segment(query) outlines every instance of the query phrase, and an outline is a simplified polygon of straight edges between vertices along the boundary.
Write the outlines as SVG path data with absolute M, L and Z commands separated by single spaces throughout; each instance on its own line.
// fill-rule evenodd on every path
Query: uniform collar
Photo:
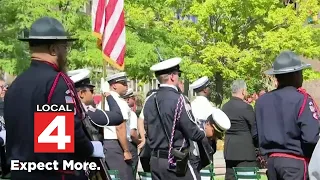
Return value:
M 177 91 L 178 91 L 177 87 L 173 85 L 165 84 L 160 84 L 160 87 L 170 87 L 176 90 Z
M 245 101 L 243 100 L 242 99 L 238 97 L 232 96 L 231 98 L 235 100 L 238 100 Z
M 50 65 L 50 64 L 43 61 L 36 60 L 32 59 L 31 62 L 31 66 L 37 67 L 41 67 L 49 69 L 51 69 L 55 70 L 53 66 Z
M 208 100 L 208 98 L 204 96 L 196 96 L 196 99 L 204 100 Z
M 120 97 L 120 95 L 116 92 L 112 90 L 111 89 L 110 94 L 116 97 Z

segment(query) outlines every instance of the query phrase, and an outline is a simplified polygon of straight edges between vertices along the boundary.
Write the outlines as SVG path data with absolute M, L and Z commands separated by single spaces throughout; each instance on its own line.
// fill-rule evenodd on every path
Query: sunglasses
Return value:
M 4 88 L 8 89 L 8 85 L 1 85 L 0 88 L 4 89 Z

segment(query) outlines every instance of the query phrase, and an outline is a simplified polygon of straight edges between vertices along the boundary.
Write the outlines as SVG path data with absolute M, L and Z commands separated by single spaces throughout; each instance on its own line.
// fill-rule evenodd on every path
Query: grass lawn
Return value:
M 267 176 L 263 175 L 262 175 L 260 180 L 268 180 Z M 224 180 L 224 177 L 215 177 L 214 180 Z

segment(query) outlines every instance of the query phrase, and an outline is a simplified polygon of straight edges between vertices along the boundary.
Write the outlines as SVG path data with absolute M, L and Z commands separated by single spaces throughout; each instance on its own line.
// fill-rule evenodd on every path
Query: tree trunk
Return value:
M 221 72 L 216 72 L 214 76 L 215 78 L 215 93 L 214 102 L 217 107 L 221 107 L 223 99 L 223 82 L 224 82 L 223 78 L 221 74 Z

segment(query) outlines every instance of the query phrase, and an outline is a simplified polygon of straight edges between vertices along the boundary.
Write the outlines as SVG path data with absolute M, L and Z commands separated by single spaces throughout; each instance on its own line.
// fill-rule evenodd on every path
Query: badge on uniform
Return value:
M 309 107 L 310 111 L 313 113 L 313 118 L 317 120 L 319 119 L 319 115 L 315 107 L 314 106 L 313 102 L 309 102 Z
M 72 103 L 73 105 L 74 102 L 72 97 L 70 96 L 65 96 L 65 99 L 67 104 Z

